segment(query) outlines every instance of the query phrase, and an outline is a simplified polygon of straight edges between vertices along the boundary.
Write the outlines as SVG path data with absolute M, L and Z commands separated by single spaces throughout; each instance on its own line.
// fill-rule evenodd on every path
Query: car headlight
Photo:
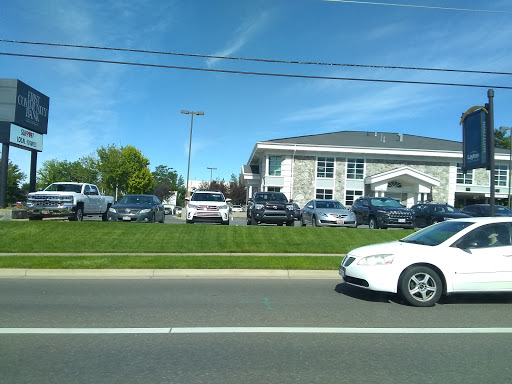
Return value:
M 146 213 L 150 213 L 151 211 L 151 209 L 142 209 L 140 212 L 141 214 Z
M 365 265 L 369 266 L 380 265 L 385 265 L 390 264 L 392 263 L 394 259 L 394 255 L 392 254 L 377 254 L 379 255 L 374 255 L 365 257 L 361 259 L 358 263 L 358 265 Z
M 376 212 L 386 215 L 389 215 L 389 212 L 384 210 L 376 210 Z
M 109 212 L 116 213 L 117 212 L 115 208 L 110 207 L 109 210 Z
M 262 210 L 264 207 L 264 205 L 262 204 L 255 204 L 254 207 L 255 210 Z
M 294 210 L 293 205 L 286 205 L 286 209 L 288 210 L 292 210 L 293 211 Z
M 193 204 L 189 204 L 188 203 L 187 208 L 193 209 L 197 209 L 198 207 L 197 205 Z
M 223 205 L 219 206 L 220 211 L 221 210 L 226 209 L 228 209 L 228 206 L 226 205 Z

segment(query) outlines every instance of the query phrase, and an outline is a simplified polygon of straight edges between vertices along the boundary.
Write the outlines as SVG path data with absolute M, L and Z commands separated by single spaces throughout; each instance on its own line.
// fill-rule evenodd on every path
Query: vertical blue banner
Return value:
M 489 168 L 488 143 L 488 137 L 486 117 L 487 114 L 485 109 L 480 109 L 472 113 L 466 115 L 463 122 L 463 171 L 479 168 Z

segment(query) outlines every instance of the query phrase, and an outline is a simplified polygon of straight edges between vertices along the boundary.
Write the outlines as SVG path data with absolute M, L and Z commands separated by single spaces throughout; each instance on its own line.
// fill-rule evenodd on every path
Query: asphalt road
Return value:
M 466 383 L 512 383 L 512 332 L 512 295 L 456 295 L 431 308 L 416 308 L 403 305 L 395 297 L 363 291 L 340 283 L 337 279 L 309 280 L 236 279 L 232 280 L 186 279 L 144 280 L 70 280 L 0 279 L 0 369 L 3 383 L 298 383 Z M 33 333 L 23 335 L 19 328 Z

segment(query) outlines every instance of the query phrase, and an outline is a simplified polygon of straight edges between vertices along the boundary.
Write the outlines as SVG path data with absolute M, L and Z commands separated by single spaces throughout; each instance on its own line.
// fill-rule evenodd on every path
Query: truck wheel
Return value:
M 77 206 L 72 216 L 69 217 L 69 220 L 72 221 L 83 221 L 83 210 L 82 206 Z
M 102 221 L 108 221 L 108 213 L 109 209 L 111 206 L 111 204 L 108 204 L 107 207 L 106 211 L 102 214 Z

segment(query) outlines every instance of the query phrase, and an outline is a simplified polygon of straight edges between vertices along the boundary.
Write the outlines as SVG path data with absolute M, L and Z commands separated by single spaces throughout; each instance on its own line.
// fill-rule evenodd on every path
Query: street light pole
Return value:
M 213 170 L 217 170 L 217 168 L 207 167 L 207 170 L 208 168 L 211 172 L 210 183 L 211 186 L 212 180 L 212 176 Z
M 512 168 L 512 127 L 508 127 L 502 126 L 501 125 L 500 130 L 504 132 L 509 131 L 510 139 L 509 157 L 508 182 L 508 208 L 511 209 L 511 194 Z
M 191 116 L 190 136 L 189 145 L 188 161 L 187 174 L 186 194 L 185 197 L 188 198 L 190 197 L 189 184 L 189 175 L 190 167 L 191 149 L 192 135 L 193 127 L 193 119 L 194 115 L 204 115 L 204 111 L 195 111 L 181 110 L 182 115 L 183 114 L 190 114 Z

